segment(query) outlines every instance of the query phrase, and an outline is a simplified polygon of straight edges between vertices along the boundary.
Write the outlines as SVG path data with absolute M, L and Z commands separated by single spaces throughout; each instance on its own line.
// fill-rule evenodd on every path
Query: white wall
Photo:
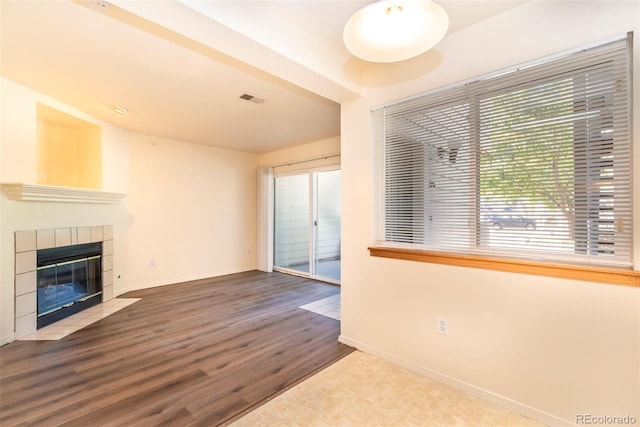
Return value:
M 37 143 L 36 132 L 37 128 L 36 111 L 36 104 L 39 102 L 58 110 L 96 125 L 102 127 L 103 190 L 111 192 L 128 193 L 128 132 L 120 128 L 97 119 L 52 98 L 7 79 L 2 78 L 0 81 L 2 97 L 1 124 L 0 128 L 1 144 L 0 182 L 18 182 L 30 184 L 37 184 Z
M 531 1 L 513 10 L 448 36 L 435 50 L 405 63 L 371 65 L 363 79 L 367 86 L 365 97 L 342 104 L 343 255 L 342 266 L 342 341 L 424 373 L 498 401 L 552 424 L 575 423 L 577 414 L 634 416 L 640 420 L 640 289 L 627 287 L 370 257 L 367 248 L 373 243 L 370 110 L 374 106 L 451 84 L 546 55 L 588 44 L 633 30 L 640 35 L 640 2 L 593 2 Z M 635 140 L 640 141 L 640 96 L 634 97 Z M 635 44 L 635 93 L 640 94 L 640 49 Z M 436 316 L 448 317 L 449 335 L 436 333 Z M 635 188 L 635 221 L 640 224 L 640 191 Z M 640 227 L 636 227 L 635 244 L 640 245 Z M 635 152 L 636 170 L 640 170 L 639 151 Z
M 118 204 L 108 205 L 77 203 L 21 202 L 10 200 L 3 193 L 0 198 L 0 344 L 14 340 L 14 231 L 98 225 L 114 225 L 114 291 L 117 295 L 126 286 L 127 274 L 127 225 L 128 219 L 126 201 Z M 2 94 L 1 136 L 0 147 L 2 162 L 0 172 L 0 182 L 19 182 L 27 184 L 36 184 L 37 159 L 36 150 L 36 103 L 39 102 L 102 127 L 103 131 L 102 146 L 103 156 L 103 189 L 110 192 L 127 193 L 129 168 L 128 145 L 128 133 L 119 128 L 96 119 L 42 94 L 3 78 L 0 82 Z
M 334 137 L 288 148 L 263 154 L 258 157 L 258 164 L 265 167 L 269 166 L 282 165 L 275 169 L 279 172 L 288 172 L 328 166 L 340 165 L 340 157 L 333 157 L 322 159 L 325 156 L 340 154 L 340 137 Z M 296 163 L 302 161 L 311 159 L 320 159 L 320 160 L 301 163 Z M 294 163 L 287 167 L 285 163 Z
M 0 199 L 0 344 L 13 341 L 14 326 L 14 231 L 109 224 L 114 224 L 114 294 L 119 295 L 129 290 L 256 269 L 256 179 L 257 155 L 132 133 L 96 119 L 44 95 L 2 78 L 1 155 L 0 182 L 20 182 L 35 185 L 37 172 L 36 103 L 40 102 L 102 127 L 103 190 L 129 195 L 121 204 L 107 205 L 67 203 L 20 202 L 9 200 L 3 193 Z
M 133 134 L 129 150 L 131 171 L 129 203 L 130 223 L 128 238 L 129 246 L 130 289 L 173 283 L 256 269 L 256 179 L 257 155 L 139 134 Z

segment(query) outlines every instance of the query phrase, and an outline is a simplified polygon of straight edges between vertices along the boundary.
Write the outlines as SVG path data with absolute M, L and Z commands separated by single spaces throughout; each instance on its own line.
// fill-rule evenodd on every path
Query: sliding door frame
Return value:
M 286 273 L 309 278 L 339 285 L 340 281 L 328 277 L 318 276 L 316 271 L 318 232 L 318 173 L 330 171 L 336 171 L 341 170 L 340 165 L 331 165 L 327 166 L 278 173 L 274 171 L 273 178 L 273 188 L 276 189 L 275 181 L 280 177 L 299 175 L 305 175 L 308 177 L 309 193 L 309 212 L 308 219 L 309 229 L 308 233 L 309 249 L 309 273 L 284 267 L 277 266 L 275 263 L 276 230 L 275 197 L 277 197 L 276 192 L 273 193 L 273 242 L 272 251 L 274 252 L 273 261 L 273 270 Z M 340 213 L 340 222 L 343 216 Z

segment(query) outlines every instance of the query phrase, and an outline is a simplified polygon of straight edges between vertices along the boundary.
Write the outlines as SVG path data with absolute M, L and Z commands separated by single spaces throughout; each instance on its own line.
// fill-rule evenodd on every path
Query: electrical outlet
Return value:
M 447 334 L 448 332 L 448 319 L 440 316 L 438 316 L 437 321 L 437 331 L 442 334 Z

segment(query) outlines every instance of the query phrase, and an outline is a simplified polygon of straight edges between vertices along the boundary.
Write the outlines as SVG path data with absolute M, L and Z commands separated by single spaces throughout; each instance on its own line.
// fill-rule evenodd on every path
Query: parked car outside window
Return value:
M 490 221 L 494 229 L 498 230 L 504 228 L 524 228 L 528 230 L 536 230 L 536 223 L 534 219 L 525 217 L 520 215 L 515 215 L 507 214 L 499 215 L 495 214 L 490 217 Z

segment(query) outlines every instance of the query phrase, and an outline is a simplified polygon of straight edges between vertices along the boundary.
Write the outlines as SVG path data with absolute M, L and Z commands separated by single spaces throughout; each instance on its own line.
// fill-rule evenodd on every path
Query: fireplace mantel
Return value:
M 86 189 L 41 185 L 18 183 L 0 183 L 2 190 L 11 200 L 20 201 L 52 202 L 77 203 L 114 204 L 121 202 L 127 195 L 125 194 Z

